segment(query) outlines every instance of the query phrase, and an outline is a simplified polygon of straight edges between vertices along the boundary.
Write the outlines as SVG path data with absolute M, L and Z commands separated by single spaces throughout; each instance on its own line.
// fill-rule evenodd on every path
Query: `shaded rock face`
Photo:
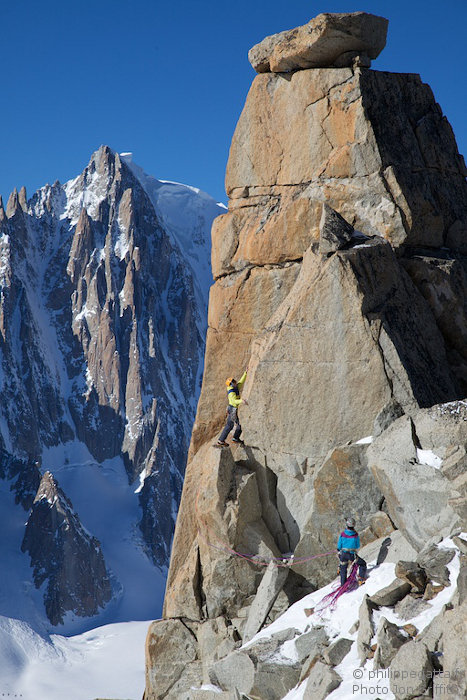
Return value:
M 50 472 L 44 473 L 28 519 L 21 550 L 29 553 L 34 573 L 34 583 L 38 589 L 47 581 L 44 599 L 47 616 L 53 625 L 62 624 L 64 615 L 69 611 L 81 617 L 88 617 L 93 615 L 111 599 L 111 587 L 109 577 L 98 541 L 84 530 L 70 502 L 54 480 Z
M 26 508 L 31 506 L 39 485 L 41 469 L 30 468 L 42 455 L 72 441 L 83 443 L 97 464 L 116 457 L 123 458 L 130 483 L 135 483 L 141 511 L 140 525 L 148 555 L 156 566 L 166 568 L 202 371 L 206 319 L 207 285 L 196 266 L 205 270 L 206 238 L 201 225 L 221 210 L 207 195 L 186 202 L 186 211 L 178 212 L 175 232 L 168 227 L 170 198 L 163 188 L 152 198 L 158 181 L 139 174 L 133 165 L 105 146 L 95 153 L 81 175 L 62 186 L 59 182 L 41 189 L 28 201 L 24 190 L 11 194 L 6 211 L 0 209 L 0 383 L 2 394 L 0 417 L 6 479 L 16 477 L 16 496 Z M 186 248 L 179 242 L 185 234 Z
M 188 617 L 200 623 L 222 616 L 242 636 L 267 564 L 272 559 L 296 557 L 283 589 L 322 585 L 336 576 L 335 546 L 346 515 L 353 513 L 366 543 L 399 528 L 411 552 L 420 551 L 437 530 L 447 534 L 459 524 L 465 496 L 457 467 L 451 465 L 449 475 L 423 461 L 419 450 L 461 455 L 467 438 L 462 408 L 464 360 L 446 321 L 449 307 L 432 274 L 428 293 L 418 277 L 419 258 L 443 259 L 444 284 L 459 327 L 465 310 L 464 265 L 467 195 L 464 166 L 449 127 L 428 89 L 417 76 L 374 72 L 353 68 L 309 68 L 288 74 L 264 73 L 255 78 L 232 141 L 226 177 L 229 211 L 214 222 L 212 260 L 215 285 L 211 288 L 204 375 L 174 540 L 164 608 L 165 618 Z M 239 408 L 246 445 L 219 452 L 210 446 L 223 422 L 226 401 L 224 380 L 249 366 L 242 396 L 249 401 Z M 374 628 L 371 601 L 359 634 L 360 658 L 370 658 Z M 309 693 L 324 685 L 327 693 L 337 680 L 317 670 Z M 376 422 L 378 436 L 370 447 L 360 439 L 372 434 Z M 236 661 L 231 655 L 221 667 L 231 673 Z M 253 672 L 250 663 L 242 657 L 248 679 Z M 248 560 L 234 556 L 235 552 L 248 553 Z M 414 493 L 416 509 L 409 507 Z

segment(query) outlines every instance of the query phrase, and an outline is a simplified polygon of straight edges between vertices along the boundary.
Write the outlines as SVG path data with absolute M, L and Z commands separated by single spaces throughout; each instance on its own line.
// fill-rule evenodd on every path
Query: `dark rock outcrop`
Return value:
M 99 542 L 83 529 L 70 501 L 56 483 L 51 473 L 46 471 L 43 476 L 28 519 L 21 550 L 29 553 L 34 573 L 34 583 L 38 589 L 46 582 L 44 597 L 45 608 L 49 619 L 53 625 L 61 624 L 67 612 L 72 612 L 79 617 L 88 617 L 96 614 L 99 608 L 104 606 L 111 598 L 111 588 L 109 575 L 106 569 Z

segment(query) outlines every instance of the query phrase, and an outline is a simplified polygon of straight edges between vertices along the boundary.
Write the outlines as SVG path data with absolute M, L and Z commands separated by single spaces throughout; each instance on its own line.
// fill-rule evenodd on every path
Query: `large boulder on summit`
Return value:
M 303 695 L 303 700 L 323 700 L 334 690 L 339 687 L 342 679 L 336 671 L 320 661 L 318 661 L 311 669 L 305 688 Z
M 298 662 L 282 656 L 279 647 L 281 642 L 286 640 L 273 636 L 269 639 L 260 639 L 255 643 L 232 653 L 214 664 L 211 673 L 211 680 L 224 690 L 230 690 L 233 697 L 237 697 L 237 692 L 243 693 L 256 698 L 268 698 L 268 700 L 280 700 L 296 685 L 300 675 L 300 666 Z M 286 631 L 285 637 L 289 636 Z
M 349 66 L 356 56 L 363 55 L 368 58 L 376 58 L 385 46 L 388 22 L 385 18 L 362 12 L 353 13 L 322 13 L 305 25 L 267 37 L 249 51 L 248 57 L 254 69 L 259 73 L 268 72 L 285 72 L 310 68 L 340 66 Z
M 397 700 L 407 700 L 407 698 L 415 698 L 423 695 L 431 681 L 433 668 L 430 652 L 425 644 L 419 641 L 409 641 L 400 648 L 390 664 L 389 681 L 390 688 Z
M 408 641 L 408 636 L 402 633 L 398 626 L 388 621 L 385 617 L 381 617 L 377 631 L 377 646 L 375 654 L 373 667 L 376 669 L 388 668 L 392 660 L 401 646 Z

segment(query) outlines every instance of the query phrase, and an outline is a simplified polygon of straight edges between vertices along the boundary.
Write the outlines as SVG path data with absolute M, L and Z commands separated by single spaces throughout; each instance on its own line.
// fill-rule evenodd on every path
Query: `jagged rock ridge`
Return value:
M 230 209 L 213 224 L 212 260 L 215 283 L 211 291 L 204 375 L 174 541 L 162 622 L 154 622 L 148 634 L 146 698 L 197 698 L 201 683 L 216 683 L 216 692 L 249 694 L 259 698 L 281 697 L 307 674 L 306 668 L 285 662 L 278 669 L 271 660 L 285 638 L 242 655 L 237 647 L 266 621 L 271 621 L 309 591 L 335 577 L 335 558 L 308 559 L 333 550 L 343 518 L 350 510 L 356 517 L 365 543 L 392 533 L 402 536 L 412 558 L 433 537 L 461 531 L 467 515 L 463 452 L 467 438 L 465 415 L 466 327 L 465 321 L 467 198 L 464 163 L 450 128 L 430 90 L 418 76 L 373 72 L 351 59 L 349 67 L 285 68 L 291 73 L 265 72 L 255 77 L 234 135 L 225 177 Z M 218 452 L 210 447 L 222 423 L 225 401 L 224 377 L 235 376 L 250 365 L 244 393 L 249 405 L 241 408 L 246 446 Z M 232 555 L 232 550 L 268 561 L 281 556 L 302 558 L 281 586 L 267 585 L 263 568 Z M 317 664 L 307 697 L 325 697 L 340 683 L 319 651 L 309 658 L 308 671 Z M 272 55 L 283 41 L 286 52 L 302 32 L 293 30 L 258 45 Z M 178 637 L 189 656 L 175 666 L 174 652 L 162 651 L 167 637 Z M 439 461 L 434 467 L 424 456 L 432 451 Z M 437 468 L 446 458 L 449 468 Z
M 63 622 L 63 616 L 66 611 L 71 611 L 82 617 L 90 617 L 109 601 L 111 594 L 111 586 L 100 546 L 97 540 L 84 531 L 71 503 L 55 482 L 50 472 L 45 472 L 33 503 L 31 512 L 26 526 L 22 549 L 29 553 L 34 571 L 34 584 L 39 588 L 43 583 L 47 582 L 44 600 L 47 615 L 52 624 L 56 625 Z
M 132 164 L 129 154 L 121 157 L 106 146 L 99 148 L 81 175 L 63 185 L 58 182 L 41 189 L 28 201 L 24 188 L 11 194 L 5 211 L 0 207 L 0 336 L 2 404 L 0 413 L 5 479 L 18 475 L 16 491 L 24 507 L 29 508 L 38 488 L 37 478 L 53 465 L 63 465 L 64 451 L 81 453 L 81 445 L 97 466 L 115 458 L 123 458 L 128 479 L 140 504 L 140 528 L 147 553 L 157 567 L 166 567 L 202 371 L 209 265 L 205 263 L 210 222 L 223 209 L 205 194 L 182 185 L 157 181 Z M 41 470 L 26 468 L 36 461 L 44 463 Z M 30 534 L 37 521 L 34 516 L 27 527 Z M 184 203 L 182 213 L 176 201 Z

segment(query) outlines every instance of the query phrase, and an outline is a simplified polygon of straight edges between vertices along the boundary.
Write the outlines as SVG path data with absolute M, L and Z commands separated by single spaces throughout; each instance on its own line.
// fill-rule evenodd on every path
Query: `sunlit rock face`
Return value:
M 333 580 L 336 571 L 335 548 L 347 514 L 353 513 L 365 544 L 397 529 L 414 556 L 436 532 L 446 536 L 465 522 L 465 484 L 460 475 L 465 439 L 466 356 L 461 338 L 465 338 L 467 198 L 464 163 L 450 128 L 430 90 L 417 76 L 370 71 L 356 53 L 340 64 L 335 57 L 313 67 L 303 43 L 319 23 L 268 38 L 249 53 L 257 72 L 233 136 L 225 177 L 230 209 L 213 223 L 212 264 L 215 281 L 210 296 L 204 375 L 174 540 L 162 622 L 155 622 L 148 635 L 146 700 L 158 699 L 158 677 L 179 693 L 212 681 L 223 692 L 250 693 L 256 697 L 282 697 L 297 683 L 298 669 L 286 689 L 258 689 L 264 658 L 257 647 L 233 652 L 232 641 L 248 638 L 311 589 Z M 249 370 L 242 394 L 249 402 L 239 407 L 245 444 L 219 450 L 212 448 L 222 424 L 226 403 L 225 378 L 239 376 L 248 365 Z M 161 650 L 166 636 L 176 635 L 182 648 L 187 629 L 179 630 L 179 618 L 189 617 L 190 657 L 182 667 Z M 295 556 L 285 583 L 277 584 L 263 566 L 289 558 Z M 432 453 L 452 460 L 446 473 L 424 456 Z M 345 50 L 345 15 L 337 17 Z M 311 655 L 301 677 L 305 679 L 316 659 Z M 279 640 L 267 639 L 271 654 L 278 648 Z M 287 674 L 282 666 L 274 677 L 286 682 Z M 350 37 L 355 16 L 348 15 Z M 410 498 L 417 508 L 410 516 Z

